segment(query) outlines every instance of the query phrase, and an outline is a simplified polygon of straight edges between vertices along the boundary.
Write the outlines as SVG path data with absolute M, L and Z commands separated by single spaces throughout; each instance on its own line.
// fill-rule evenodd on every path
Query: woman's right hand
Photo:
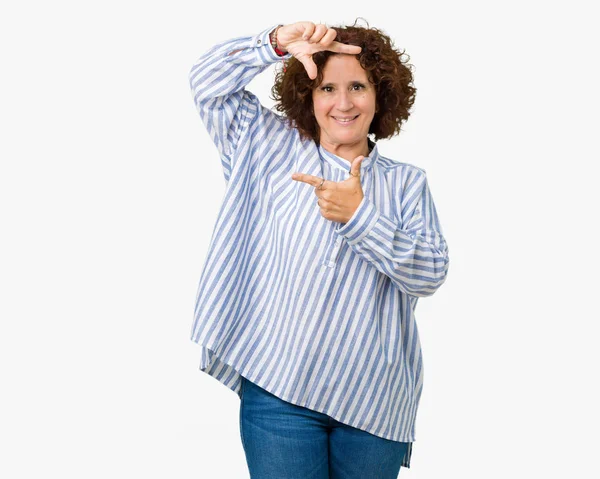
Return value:
M 326 50 L 338 53 L 353 54 L 360 54 L 362 47 L 355 45 L 347 45 L 333 40 L 336 38 L 337 33 L 333 28 L 329 28 L 323 24 L 315 24 L 312 22 L 298 22 L 293 24 L 282 26 L 277 31 L 277 39 L 278 48 L 285 52 L 287 51 L 301 62 L 304 66 L 309 78 L 314 80 L 317 76 L 317 67 L 312 58 L 312 54 Z

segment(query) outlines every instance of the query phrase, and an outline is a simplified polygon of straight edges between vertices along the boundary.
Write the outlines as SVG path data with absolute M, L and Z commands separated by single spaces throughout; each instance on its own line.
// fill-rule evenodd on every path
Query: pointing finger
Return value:
M 359 45 L 350 45 L 338 42 L 333 42 L 328 48 L 328 50 L 339 53 L 352 54 L 357 54 L 361 53 L 362 49 Z
M 317 187 L 323 183 L 323 187 L 320 189 L 324 189 L 325 183 L 323 178 L 317 177 L 312 175 L 300 173 L 295 173 L 292 175 L 292 179 L 306 183 L 311 185 Z

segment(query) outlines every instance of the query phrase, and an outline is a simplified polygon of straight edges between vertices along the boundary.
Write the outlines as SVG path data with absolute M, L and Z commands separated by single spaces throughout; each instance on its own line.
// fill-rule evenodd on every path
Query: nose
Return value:
M 352 109 L 353 108 L 353 104 L 349 92 L 342 89 L 339 94 L 337 104 L 338 110 L 343 111 L 348 111 Z

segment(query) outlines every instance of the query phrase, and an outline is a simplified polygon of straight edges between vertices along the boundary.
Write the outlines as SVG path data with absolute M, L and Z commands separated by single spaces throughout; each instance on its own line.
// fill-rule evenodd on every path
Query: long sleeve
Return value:
M 283 123 L 276 120 L 277 115 L 263 106 L 255 95 L 245 89 L 246 85 L 258 74 L 279 60 L 291 58 L 291 53 L 279 57 L 270 43 L 269 35 L 278 25 L 274 25 L 254 36 L 239 37 L 217 44 L 196 61 L 189 74 L 189 81 L 193 99 L 200 116 L 219 152 L 224 172 L 225 180 L 228 181 L 234 167 L 235 153 L 241 138 L 246 134 L 254 120 L 260 115 L 272 117 L 260 125 L 266 125 L 271 123 L 273 128 L 283 128 Z
M 428 184 L 424 169 L 415 184 L 405 196 L 402 208 L 406 215 L 403 222 L 405 226 L 401 228 L 389 217 L 379 212 L 372 201 L 365 196 L 355 212 L 348 222 L 336 229 L 337 233 L 345 238 L 352 249 L 364 260 L 372 264 L 381 272 L 391 278 L 394 285 L 406 294 L 418 297 L 431 296 L 446 280 L 449 264 L 448 249 Z

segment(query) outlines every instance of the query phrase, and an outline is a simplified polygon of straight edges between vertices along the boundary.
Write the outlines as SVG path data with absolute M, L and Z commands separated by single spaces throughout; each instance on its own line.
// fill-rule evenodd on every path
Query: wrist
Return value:
M 281 56 L 285 55 L 287 53 L 286 49 L 279 44 L 277 38 L 277 33 L 279 29 L 279 28 L 284 25 L 278 25 L 269 35 L 270 42 L 277 54 Z

